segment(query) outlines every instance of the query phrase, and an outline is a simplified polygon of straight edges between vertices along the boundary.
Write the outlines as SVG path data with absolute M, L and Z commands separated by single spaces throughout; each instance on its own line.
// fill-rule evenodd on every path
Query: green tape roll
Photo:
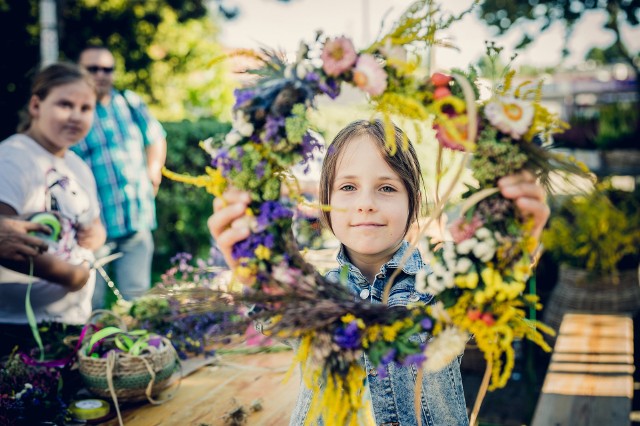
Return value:
M 37 213 L 29 219 L 32 222 L 39 223 L 46 226 L 51 229 L 51 234 L 49 235 L 39 232 L 31 232 L 31 234 L 39 238 L 50 241 L 57 242 L 60 238 L 61 230 L 61 226 L 60 222 L 56 216 L 50 213 L 42 212 L 44 213 Z
M 78 420 L 95 420 L 107 416 L 110 411 L 110 405 L 106 401 L 99 399 L 86 399 L 84 400 L 74 401 L 69 408 L 74 418 Z

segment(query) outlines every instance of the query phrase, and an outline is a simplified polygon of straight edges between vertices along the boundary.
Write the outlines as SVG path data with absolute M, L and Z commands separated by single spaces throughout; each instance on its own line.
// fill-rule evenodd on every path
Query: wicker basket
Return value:
M 108 358 L 93 358 L 86 355 L 88 345 L 84 345 L 79 352 L 79 371 L 85 385 L 91 392 L 103 397 L 113 397 L 109 383 L 111 381 L 113 391 L 117 399 L 121 401 L 140 401 L 146 399 L 153 403 L 157 402 L 153 397 L 168 386 L 170 377 L 179 367 L 179 360 L 177 354 L 170 341 L 162 337 L 162 344 L 158 350 L 135 356 L 119 352 L 110 352 Z
M 157 347 L 148 347 L 139 355 L 132 355 L 128 353 L 111 351 L 106 358 L 94 358 L 88 355 L 89 338 L 85 340 L 78 352 L 78 361 L 80 374 L 87 389 L 99 396 L 112 398 L 117 406 L 118 400 L 129 402 L 147 400 L 152 403 L 157 404 L 165 401 L 155 401 L 154 396 L 167 387 L 172 374 L 180 369 L 180 363 L 178 355 L 169 339 L 161 336 L 161 344 Z M 115 318 L 119 324 L 119 328 L 126 331 L 126 325 L 118 315 L 108 310 L 95 310 L 88 321 L 89 325 L 98 315 L 106 315 Z
M 544 322 L 558 331 L 560 324 L 565 313 L 573 311 L 578 312 L 601 313 L 626 313 L 635 314 L 640 308 L 640 293 L 639 270 L 635 269 L 620 271 L 617 282 L 612 281 L 611 276 L 607 276 L 590 274 L 584 270 L 562 265 L 557 283 L 552 292 L 544 312 Z

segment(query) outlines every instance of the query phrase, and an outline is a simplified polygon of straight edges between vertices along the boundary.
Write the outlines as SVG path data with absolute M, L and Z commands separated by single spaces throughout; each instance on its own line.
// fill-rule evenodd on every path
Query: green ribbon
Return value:
M 44 361 L 44 348 L 40 334 L 38 328 L 36 319 L 31 303 L 30 296 L 31 290 L 33 283 L 33 275 L 34 269 L 33 258 L 29 257 L 29 262 L 30 260 L 29 278 L 27 290 L 25 300 L 25 308 L 26 314 L 28 321 L 30 327 L 34 338 L 38 346 L 40 352 L 39 357 L 39 361 Z
M 149 346 L 148 341 L 151 337 L 151 334 L 145 330 L 141 330 L 125 331 L 117 327 L 109 326 L 98 331 L 92 335 L 89 343 L 87 355 L 91 355 L 94 350 L 95 345 L 101 340 L 113 336 L 115 346 L 119 349 L 134 356 L 138 356 Z

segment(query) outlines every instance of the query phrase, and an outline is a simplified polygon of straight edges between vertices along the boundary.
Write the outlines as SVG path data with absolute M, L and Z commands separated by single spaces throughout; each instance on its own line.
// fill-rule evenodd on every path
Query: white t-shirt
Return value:
M 89 225 L 100 215 L 95 180 L 89 167 L 73 152 L 67 151 L 63 158 L 55 156 L 26 135 L 16 134 L 0 143 L 0 202 L 8 204 L 20 215 L 48 211 L 57 211 L 63 218 L 63 228 L 61 240 L 56 246 L 55 255 L 73 264 L 80 264 L 84 259 L 91 260 L 92 253 L 76 244 L 75 225 L 82 224 Z M 60 285 L 34 277 L 31 293 L 31 304 L 38 322 L 46 320 L 72 324 L 83 324 L 88 320 L 91 312 L 91 300 L 95 285 L 95 274 L 93 270 L 84 288 L 72 293 Z M 26 324 L 25 299 L 29 276 L 0 267 L 0 323 Z

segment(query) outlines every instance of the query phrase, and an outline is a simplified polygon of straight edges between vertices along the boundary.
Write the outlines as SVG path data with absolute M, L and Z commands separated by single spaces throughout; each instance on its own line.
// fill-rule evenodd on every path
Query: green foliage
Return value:
M 638 107 L 637 103 L 621 102 L 612 104 L 604 105 L 599 108 L 598 127 L 598 132 L 595 141 L 596 146 L 601 149 L 626 148 L 638 147 L 638 135 L 636 131 L 639 118 Z
M 211 239 L 206 220 L 212 213 L 212 197 L 202 189 L 175 182 L 165 178 L 162 182 L 156 201 L 157 215 L 159 226 L 155 234 L 156 247 L 154 257 L 154 278 L 169 268 L 169 259 L 179 252 L 190 252 L 196 257 L 207 258 Z M 231 128 L 230 124 L 211 119 L 203 119 L 195 122 L 186 121 L 163 123 L 167 134 L 168 148 L 166 166 L 169 170 L 196 175 L 208 165 L 209 157 L 199 146 L 200 141 L 211 137 L 220 141 Z
M 224 55 L 221 46 L 216 42 L 219 31 L 218 25 L 208 15 L 202 1 L 182 1 L 127 2 L 116 0 L 101 1 L 93 0 L 76 0 L 67 2 L 62 10 L 61 20 L 64 26 L 60 39 L 61 51 L 71 60 L 75 60 L 86 43 L 102 43 L 113 51 L 116 61 L 116 86 L 131 89 L 141 94 L 159 120 L 171 121 L 228 115 L 233 100 L 232 93 L 234 84 L 229 78 L 224 62 L 214 60 Z
M 638 266 L 639 257 L 637 248 L 640 243 L 640 218 L 637 213 L 640 208 L 640 190 L 632 193 L 612 189 L 607 183 L 598 185 L 590 194 L 571 196 L 565 199 L 559 206 L 556 213 L 552 215 L 548 229 L 544 230 L 543 241 L 546 249 L 556 261 L 598 273 L 614 273 L 619 270 Z

